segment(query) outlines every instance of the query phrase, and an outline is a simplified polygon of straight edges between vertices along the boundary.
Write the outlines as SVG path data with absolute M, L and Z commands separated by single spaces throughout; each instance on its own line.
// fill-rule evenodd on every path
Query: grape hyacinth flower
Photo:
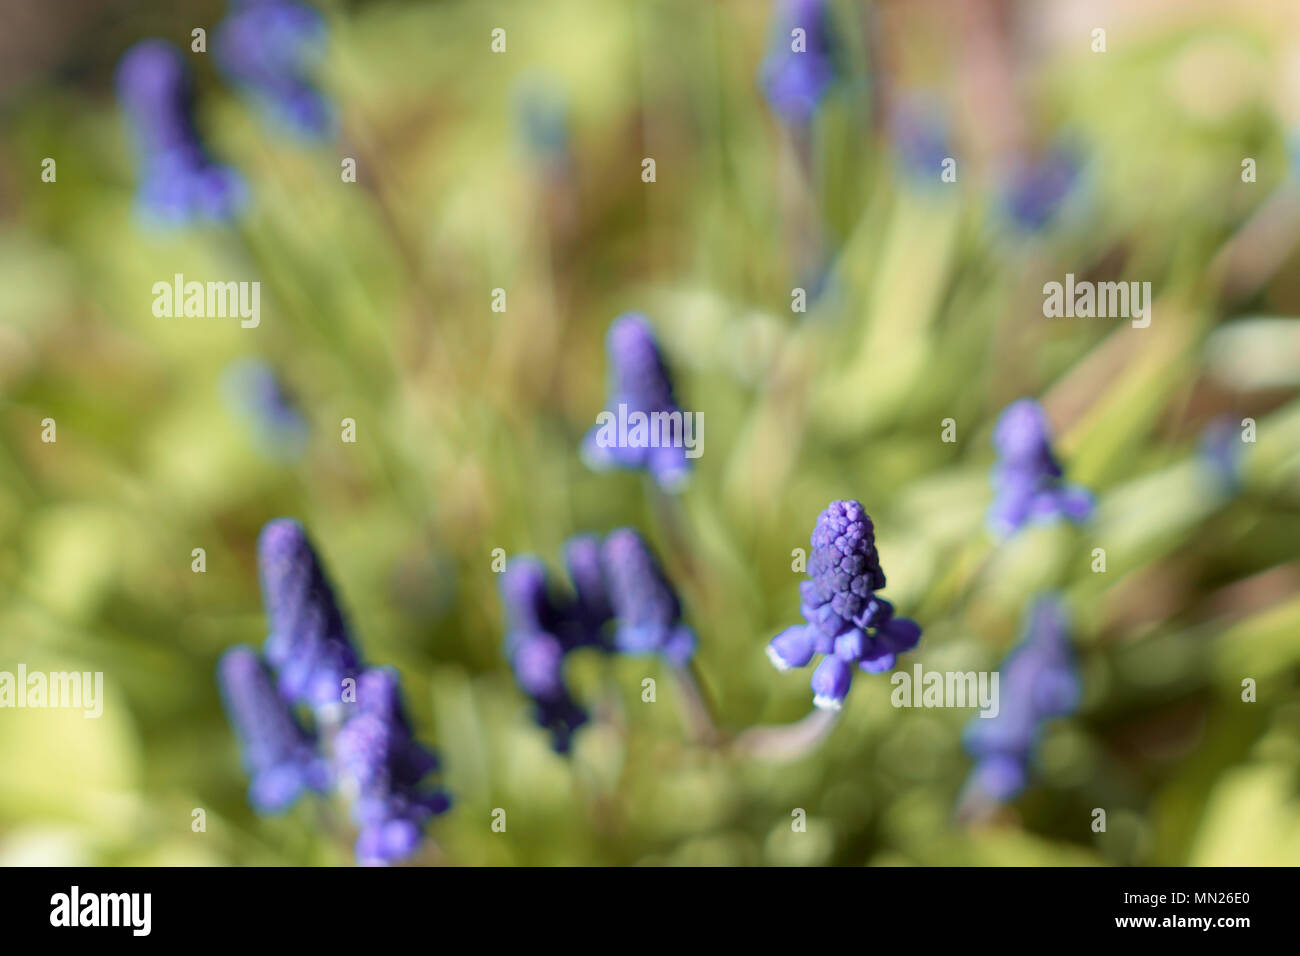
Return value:
M 999 458 L 991 476 L 996 495 L 988 512 L 988 523 L 992 533 L 1001 538 L 1008 537 L 1028 522 L 1050 520 L 1064 516 L 1075 523 L 1086 520 L 1093 511 L 1093 496 L 1082 487 L 1062 481 L 1063 472 L 1052 451 L 1050 429 L 1045 412 L 1035 400 L 1026 398 L 1014 402 L 1003 411 L 994 428 L 993 441 Z
M 1081 171 L 1078 161 L 1072 153 L 1063 147 L 1056 147 L 1040 158 L 1022 158 L 1016 162 L 1005 184 L 1002 203 L 1004 212 L 1010 222 L 1024 232 L 1038 233 L 1050 224 L 1077 186 Z
M 893 604 L 875 594 L 887 584 L 874 544 L 874 526 L 859 501 L 837 499 L 820 514 L 811 537 L 812 552 L 807 569 L 808 580 L 800 583 L 801 611 L 807 624 L 789 627 L 770 642 L 766 653 L 779 670 L 807 666 L 816 654 L 825 655 L 811 677 L 815 707 L 839 710 L 850 688 L 853 666 L 872 674 L 893 669 L 897 656 L 918 644 L 922 629 L 911 619 L 895 616 Z
M 222 220 L 231 217 L 241 205 L 245 194 L 241 178 L 229 168 L 214 163 L 200 139 L 193 118 L 194 97 L 191 76 L 180 51 L 167 42 L 155 39 L 138 42 L 121 58 L 116 75 L 116 92 L 132 128 L 141 173 L 137 201 L 145 220 L 165 225 L 178 225 L 199 219 Z
M 257 447 L 266 457 L 281 461 L 291 461 L 300 457 L 305 449 L 308 436 L 308 425 L 302 414 L 284 387 L 274 369 L 267 363 L 254 359 L 244 359 L 231 364 L 223 374 L 223 389 L 227 403 L 233 411 L 249 425 Z
M 575 702 L 564 680 L 563 672 L 566 655 L 579 647 L 608 647 L 601 632 L 610 615 L 599 560 L 599 540 L 585 536 L 571 540 L 566 547 L 566 557 L 573 583 L 572 598 L 557 597 L 541 560 L 527 555 L 512 559 L 502 577 L 500 586 L 507 619 L 506 655 L 520 687 L 534 702 L 534 722 L 551 733 L 553 749 L 562 754 L 570 749 L 573 733 L 589 719 L 586 711 Z
M 355 857 L 363 865 L 385 865 L 403 861 L 418 851 L 426 822 L 449 809 L 450 800 L 441 788 L 422 785 L 425 778 L 439 767 L 436 755 L 414 739 L 401 697 L 397 673 L 389 668 L 377 668 L 364 671 L 357 680 L 355 708 L 334 739 L 334 764 L 341 788 L 352 801 L 353 818 L 359 828 Z
M 291 519 L 275 519 L 265 526 L 258 540 L 259 569 L 264 602 L 271 629 L 263 651 L 269 663 L 278 672 L 280 692 L 291 702 L 334 710 L 342 698 L 343 680 L 356 677 L 360 667 L 358 655 L 329 583 L 301 524 Z
M 686 416 L 676 404 L 670 376 L 658 344 L 648 321 L 642 314 L 630 313 L 616 318 L 607 335 L 607 351 L 610 363 L 610 383 L 607 409 L 597 418 L 609 420 L 590 431 L 584 440 L 582 454 L 589 467 L 598 470 L 617 468 L 646 470 L 661 488 L 670 492 L 680 490 L 687 478 L 690 466 L 685 445 Z M 612 428 L 615 422 L 628 422 L 637 414 L 646 418 L 649 428 L 640 438 L 635 427 L 624 436 L 622 427 Z M 678 423 L 675 436 L 670 423 Z
M 826 0 L 777 0 L 771 48 L 760 69 L 760 85 L 774 113 L 789 126 L 802 127 L 810 122 L 836 76 L 833 45 L 833 28 Z
M 217 29 L 214 39 L 214 51 L 219 68 L 232 84 L 257 103 L 271 121 L 306 139 L 321 140 L 332 135 L 335 123 L 333 109 L 311 80 L 310 72 L 322 55 L 327 29 L 321 15 L 311 6 L 289 0 L 243 0 L 232 5 L 234 9 Z
M 328 766 L 317 752 L 315 740 L 298 722 L 286 701 L 278 694 L 271 676 L 255 651 L 245 646 L 236 646 L 225 652 L 218 665 L 218 680 L 225 709 L 239 739 L 245 768 L 251 780 L 248 792 L 249 802 L 258 812 L 272 814 L 287 810 L 305 790 L 323 792 L 329 784 Z
M 1232 416 L 1220 415 L 1206 425 L 1200 436 L 1198 452 L 1198 458 L 1226 494 L 1234 494 L 1240 491 L 1243 483 L 1242 462 L 1244 447 L 1241 430 Z
M 682 622 L 680 601 L 642 537 L 634 529 L 622 528 L 607 536 L 601 552 L 605 581 L 615 622 L 614 645 L 619 652 L 631 654 L 658 653 L 675 666 L 682 667 L 689 662 L 696 648 L 695 633 Z
M 976 761 L 968 791 L 998 803 L 1014 799 L 1026 786 L 1034 753 L 1043 725 L 1052 718 L 1068 715 L 1076 710 L 1082 691 L 1068 637 L 1068 622 L 1062 601 L 1053 595 L 1036 600 L 1027 616 L 1021 640 L 1000 666 L 999 708 L 995 717 L 973 717 L 963 737 L 966 748 Z

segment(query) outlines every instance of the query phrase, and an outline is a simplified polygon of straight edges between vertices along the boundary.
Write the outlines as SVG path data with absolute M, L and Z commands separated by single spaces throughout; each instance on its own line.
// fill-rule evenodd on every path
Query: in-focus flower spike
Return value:
M 819 516 L 811 538 L 812 553 L 807 568 L 808 579 L 800 583 L 801 611 L 807 624 L 786 629 L 769 643 L 766 653 L 779 670 L 807 666 L 817 654 L 826 655 L 812 675 L 813 702 L 818 708 L 839 709 L 850 688 L 853 666 L 873 674 L 893 669 L 898 655 L 918 645 L 922 629 L 912 620 L 895 616 L 893 605 L 876 594 L 886 583 L 874 542 L 874 526 L 860 503 L 852 500 L 833 501 Z
M 1015 164 L 1005 183 L 1002 204 L 1007 219 L 1021 231 L 1031 233 L 1040 232 L 1052 222 L 1075 190 L 1080 179 L 1081 167 L 1075 155 L 1065 148 L 1058 146 L 1039 158 L 1020 158 Z
M 1029 522 L 1050 520 L 1063 517 L 1075 522 L 1086 520 L 1093 511 L 1092 494 L 1080 486 L 1065 483 L 1062 479 L 1063 472 L 1052 451 L 1050 429 L 1046 415 L 1036 400 L 1026 398 L 1017 401 L 1005 408 L 994 428 L 993 441 L 999 457 L 992 474 L 995 496 L 988 513 L 989 528 L 996 536 L 1006 538 Z
M 214 51 L 219 68 L 232 83 L 259 105 L 270 120 L 295 134 L 308 139 L 325 139 L 333 134 L 335 121 L 333 109 L 311 80 L 312 70 L 321 57 L 327 37 L 324 19 L 313 7 L 290 0 L 242 0 L 217 28 L 214 38 Z
M 198 134 L 193 117 L 193 89 L 190 75 L 181 52 L 165 41 L 154 39 L 139 42 L 122 56 L 116 75 L 117 95 L 132 128 L 140 171 L 137 201 L 145 221 L 165 225 L 178 225 L 201 219 L 220 220 L 230 218 L 242 204 L 246 188 L 237 173 L 212 161 Z
M 402 702 L 397 672 L 387 668 L 366 669 L 357 679 L 355 711 L 345 722 L 334 740 L 334 766 L 342 789 L 352 801 L 353 817 L 359 828 L 355 854 L 361 865 L 384 865 L 403 861 L 418 851 L 427 821 L 450 808 L 450 801 L 442 789 L 423 785 L 425 778 L 439 767 L 436 755 L 415 740 Z
M 245 768 L 251 779 L 248 794 L 250 804 L 260 813 L 278 813 L 290 807 L 304 790 L 324 791 L 330 782 L 328 766 L 317 752 L 314 740 L 298 722 L 287 703 L 276 691 L 271 676 L 255 651 L 245 646 L 235 646 L 223 655 L 218 666 L 218 682 L 226 712 L 239 740 Z
M 624 528 L 608 534 L 602 549 L 604 576 L 615 621 L 614 644 L 619 653 L 658 653 L 675 666 L 684 666 L 694 654 L 696 643 L 695 633 L 682 622 L 680 601 L 642 537 L 635 530 Z
M 278 674 L 280 691 L 288 700 L 318 708 L 333 708 L 342 701 L 343 679 L 356 676 L 361 664 L 346 624 L 316 554 L 300 523 L 283 518 L 270 521 L 263 529 L 258 542 L 259 568 L 264 602 L 271 629 L 264 648 L 265 657 Z
M 607 350 L 609 362 L 609 393 L 607 407 L 601 417 L 608 421 L 591 430 L 583 442 L 582 455 L 588 465 L 595 470 L 618 468 L 646 470 L 665 491 L 679 491 L 688 477 L 690 464 L 684 443 L 685 418 L 675 400 L 670 375 L 649 322 L 642 314 L 628 313 L 616 319 L 607 333 Z M 629 428 L 625 436 L 619 423 L 630 422 L 634 412 L 646 417 L 647 428 Z M 676 432 L 670 425 L 662 425 L 667 434 L 652 434 L 665 421 L 678 423 Z
M 1082 691 L 1068 637 L 1068 621 L 1064 605 L 1058 597 L 1050 596 L 1036 600 L 1026 618 L 1021 640 L 1000 666 L 999 708 L 996 716 L 972 718 L 963 737 L 965 746 L 976 762 L 968 791 L 995 802 L 1005 802 L 1020 794 L 1028 781 L 1034 752 L 1044 724 L 1050 719 L 1070 714 L 1077 708 Z
M 761 66 L 760 85 L 772 109 L 782 121 L 792 126 L 803 126 L 810 122 L 836 76 L 833 45 L 833 26 L 826 0 L 776 0 L 770 51 Z
M 228 406 L 249 425 L 258 450 L 267 457 L 279 461 L 294 461 L 304 453 L 308 438 L 308 424 L 297 406 L 284 387 L 274 369 L 268 363 L 255 359 L 244 359 L 231 364 L 223 374 L 223 389 Z

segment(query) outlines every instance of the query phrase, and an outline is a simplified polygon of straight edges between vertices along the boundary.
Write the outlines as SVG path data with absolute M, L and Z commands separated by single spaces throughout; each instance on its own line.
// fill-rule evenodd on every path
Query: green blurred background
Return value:
M 317 543 L 368 660 L 399 667 L 419 736 L 440 750 L 456 807 L 433 823 L 426 864 L 1300 864 L 1300 195 L 1287 141 L 1300 116 L 1300 18 L 1292 3 L 834 3 L 842 74 L 805 138 L 774 119 L 755 78 L 772 36 L 767 0 L 578 0 L 320 4 L 331 31 L 318 79 L 340 112 L 338 140 L 309 147 L 267 128 L 200 54 L 187 53 L 199 92 L 199 125 L 214 154 L 246 176 L 253 200 L 236 224 L 152 233 L 133 216 L 134 160 L 111 84 L 116 59 L 136 39 L 160 35 L 188 51 L 191 29 L 217 25 L 225 5 L 0 1 L 0 69 L 0 669 L 104 671 L 107 697 L 100 720 L 61 710 L 0 710 L 0 864 L 349 864 L 352 844 L 341 813 L 304 802 L 282 819 L 256 818 L 213 679 L 220 652 L 266 635 L 254 564 L 256 533 L 273 516 L 300 517 Z M 834 497 L 858 497 L 874 518 L 891 601 L 926 629 L 904 668 L 994 669 L 1038 591 L 1066 594 L 1085 692 L 1079 714 L 1049 726 L 1033 786 L 990 819 L 965 826 L 953 811 L 970 766 L 959 739 L 970 710 L 894 710 L 887 678 L 860 675 L 837 728 L 814 752 L 782 765 L 690 743 L 670 677 L 656 661 L 577 655 L 570 678 L 594 714 L 567 760 L 550 752 L 505 664 L 492 549 L 556 560 L 568 535 L 636 525 L 660 553 L 699 636 L 698 672 L 725 731 L 800 719 L 811 701 L 805 672 L 777 674 L 762 650 L 799 612 L 791 549 L 805 547 L 817 513 Z M 617 313 L 644 310 L 659 330 L 685 408 L 705 413 L 705 452 L 679 501 L 654 493 L 639 474 L 593 475 L 576 452 L 604 401 L 604 330 Z M 1099 495 L 1090 524 L 1032 528 L 999 549 L 984 530 L 993 419 L 1022 394 L 1043 399 L 1069 476 Z M 229 363 L 250 356 L 274 365 L 311 425 L 305 454 L 289 463 L 267 456 L 222 393 Z M 1067 137 L 1087 170 L 1063 214 L 1041 232 L 1017 231 L 998 210 L 1008 157 Z M 1156 297 L 1150 329 L 1111 319 L 1044 319 L 1041 286 L 1065 276 L 1152 282 Z M 152 284 L 174 275 L 262 282 L 262 324 L 152 316 Z M 958 183 L 902 159 L 888 116 L 913 96 L 946 119 Z M 1241 446 L 1239 484 L 1220 482 L 1200 449 L 1205 427 L 1254 417 L 1259 440 Z M 565 105 L 568 149 L 548 155 L 521 133 L 521 105 L 539 92 Z M 791 289 L 808 286 L 808 248 L 826 279 L 804 315 L 791 312 Z M 640 701 L 645 676 L 660 678 L 657 704 Z M 342 158 L 357 159 L 358 183 L 340 181 Z M 492 28 L 507 29 L 507 53 L 490 52 Z M 356 419 L 357 443 L 340 442 L 341 419 Z M 42 158 L 57 159 L 57 183 L 41 182 Z M 657 182 L 641 182 L 641 158 L 656 158 Z M 41 442 L 42 419 L 57 420 L 57 443 Z M 1107 52 L 1091 51 L 1093 28 L 1107 29 Z M 1241 701 L 1242 679 L 1258 681 L 1257 702 Z M 1107 832 L 1090 830 L 1095 807 L 1108 810 Z M 507 810 L 507 832 L 491 831 L 493 808 Z M 1243 158 L 1257 160 L 1257 182 L 1242 182 Z M 792 832 L 793 809 L 807 810 L 807 833 Z

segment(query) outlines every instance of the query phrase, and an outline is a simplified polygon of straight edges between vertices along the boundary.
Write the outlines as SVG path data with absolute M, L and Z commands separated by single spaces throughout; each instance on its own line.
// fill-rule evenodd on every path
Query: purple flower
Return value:
M 1086 520 L 1093 511 L 1093 498 L 1085 488 L 1063 482 L 1063 471 L 1052 451 L 1049 423 L 1040 405 L 1032 399 L 1020 399 L 1004 409 L 994 429 L 993 440 L 999 458 L 991 476 L 996 494 L 988 512 L 988 525 L 997 537 L 1006 538 L 1028 523 L 1065 517 L 1074 522 Z
M 295 718 L 288 703 L 278 695 L 268 671 L 254 650 L 244 646 L 235 646 L 223 655 L 218 666 L 218 681 L 225 710 L 240 742 L 244 766 L 251 779 L 248 794 L 250 804 L 260 813 L 278 813 L 292 805 L 304 790 L 324 791 L 330 781 L 327 765 L 317 753 L 314 740 Z
M 799 126 L 809 123 L 836 76 L 833 52 L 833 28 L 826 0 L 777 0 L 771 48 L 760 69 L 760 85 L 774 112 L 788 125 Z
M 1237 493 L 1242 487 L 1242 462 L 1243 450 L 1242 433 L 1234 417 L 1226 415 L 1216 416 L 1202 431 L 1199 444 L 1199 459 L 1227 493 Z
M 939 104 L 927 96 L 915 94 L 898 100 L 891 112 L 890 127 L 898 165 L 907 176 L 920 183 L 940 185 L 943 161 L 953 155 L 949 135 L 949 124 Z
M 572 583 L 571 595 L 562 595 L 552 586 L 544 564 L 535 557 L 526 555 L 511 559 L 500 585 L 507 621 L 506 654 L 520 688 L 532 699 L 534 722 L 551 733 L 553 749 L 563 754 L 570 749 L 573 734 L 589 717 L 573 699 L 563 678 L 566 654 L 580 647 L 608 648 L 602 631 L 610 616 L 597 537 L 581 536 L 570 540 L 565 546 L 565 557 Z
M 1000 666 L 997 716 L 972 718 L 963 737 L 966 749 L 977 761 L 970 785 L 995 802 L 1006 802 L 1020 793 L 1028 780 L 1029 770 L 1042 727 L 1048 720 L 1072 713 L 1077 707 L 1082 691 L 1068 637 L 1068 622 L 1062 601 L 1053 595 L 1036 600 L 1027 616 L 1020 641 Z
M 778 670 L 807 666 L 815 655 L 826 655 L 811 677 L 815 706 L 839 710 L 849 690 L 853 665 L 870 674 L 893 669 L 898 655 L 913 648 L 919 641 L 922 629 L 912 620 L 895 616 L 893 605 L 876 594 L 886 583 L 875 546 L 873 524 L 859 502 L 834 500 L 819 516 L 811 538 L 812 554 L 807 568 L 808 579 L 800 583 L 801 611 L 807 624 L 788 628 L 771 641 L 766 652 Z
M 365 670 L 356 681 L 355 711 L 341 727 L 334 741 L 334 763 L 339 782 L 352 801 L 354 819 L 360 829 L 356 847 L 357 861 L 363 865 L 383 865 L 402 861 L 418 851 L 425 825 L 432 817 L 448 810 L 451 801 L 440 788 L 422 785 L 425 778 L 439 767 L 436 755 L 415 740 L 401 698 L 397 673 L 389 668 Z
M 646 544 L 636 532 L 624 528 L 611 533 L 602 544 L 597 536 L 581 535 L 568 540 L 563 553 L 570 586 L 563 590 L 552 586 L 544 565 L 534 556 L 512 558 L 500 584 L 507 621 L 505 651 L 518 685 L 533 700 L 535 723 L 550 731 L 555 751 L 568 752 L 573 734 L 589 717 L 573 699 L 563 677 L 567 654 L 582 648 L 633 654 L 659 653 L 674 665 L 685 665 L 695 650 L 695 635 L 681 620 L 681 605 Z
M 260 105 L 267 116 L 296 134 L 308 139 L 327 139 L 334 130 L 334 114 L 329 104 L 310 79 L 310 72 L 320 58 L 326 37 L 325 22 L 313 7 L 290 0 L 245 0 L 218 26 L 214 39 L 214 51 L 219 68 L 231 82 Z
M 1057 147 L 1041 157 L 1018 159 L 1005 185 L 1002 205 L 1006 216 L 1016 226 L 1024 232 L 1040 232 L 1053 220 L 1077 184 L 1081 171 L 1078 161 L 1071 152 L 1063 147 Z
M 615 621 L 614 645 L 619 652 L 632 654 L 659 653 L 674 665 L 684 666 L 695 652 L 696 640 L 693 631 L 682 622 L 680 602 L 645 542 L 637 532 L 624 528 L 613 532 L 606 538 L 602 550 L 604 576 Z
M 237 415 L 248 422 L 258 449 L 267 457 L 280 461 L 292 461 L 302 456 L 308 437 L 308 425 L 299 409 L 284 387 L 272 366 L 258 359 L 244 359 L 231 364 L 224 373 L 224 390 L 227 403 Z
M 283 518 L 270 521 L 263 529 L 258 542 L 259 566 L 263 597 L 271 629 L 263 651 L 269 663 L 278 672 L 280 693 L 288 700 L 320 708 L 340 703 L 344 678 L 355 677 L 361 665 L 347 627 L 316 554 L 299 522 Z
M 177 225 L 200 219 L 229 219 L 243 203 L 245 189 L 237 173 L 211 160 L 193 122 L 193 84 L 182 54 L 170 44 L 156 39 L 139 42 L 122 57 L 116 72 L 117 95 L 132 128 L 140 170 L 140 181 L 137 201 L 146 220 L 165 225 Z
M 685 484 L 690 466 L 684 443 L 685 417 L 676 403 L 669 373 L 648 320 L 640 314 L 630 313 L 616 318 L 607 335 L 607 349 L 610 365 L 610 381 L 607 408 L 598 419 L 607 421 L 588 432 L 582 447 L 584 461 L 595 470 L 617 468 L 646 470 L 665 491 L 677 491 Z M 645 416 L 645 428 L 637 429 L 634 417 Z M 624 435 L 623 422 L 631 423 Z

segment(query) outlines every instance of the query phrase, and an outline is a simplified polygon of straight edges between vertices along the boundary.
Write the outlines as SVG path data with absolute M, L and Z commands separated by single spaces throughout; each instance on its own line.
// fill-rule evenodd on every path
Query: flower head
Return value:
M 659 429 L 660 433 L 637 438 L 635 432 L 625 441 L 622 435 L 610 438 L 610 424 L 601 425 L 589 432 L 583 444 L 583 459 L 594 469 L 621 468 L 646 470 L 665 491 L 676 491 L 682 487 L 689 473 L 689 463 L 683 441 L 684 416 L 676 403 L 670 376 L 657 341 L 647 319 L 639 314 L 630 313 L 619 317 L 611 326 L 607 335 L 607 351 L 610 364 L 610 377 L 608 406 L 602 417 L 619 421 L 634 413 L 644 414 L 650 429 Z M 671 427 L 660 423 L 674 419 L 680 424 L 675 436 Z
M 807 568 L 808 579 L 800 583 L 801 609 L 806 624 L 788 628 L 771 641 L 766 652 L 778 670 L 807 666 L 816 654 L 826 655 L 811 677 L 815 706 L 838 710 L 849 691 L 853 665 L 871 674 L 893 669 L 898 655 L 917 646 L 922 629 L 911 619 L 895 616 L 893 605 L 876 594 L 886 583 L 875 546 L 873 524 L 859 502 L 834 500 L 819 516 L 811 538 L 812 553 Z
M 317 752 L 314 740 L 298 722 L 286 701 L 277 693 L 270 675 L 254 650 L 244 646 L 235 646 L 223 655 L 218 666 L 218 681 L 225 709 L 239 739 L 245 768 L 251 779 L 248 795 L 251 805 L 260 812 L 273 813 L 283 811 L 293 804 L 304 790 L 324 791 L 329 782 L 328 766 Z
M 998 456 L 992 479 L 996 493 L 988 515 L 989 528 L 999 537 L 1007 537 L 1027 523 L 1064 517 L 1076 522 L 1085 520 L 1092 514 L 1093 502 L 1091 494 L 1082 487 L 1065 483 L 1062 479 L 1063 471 L 1052 452 L 1050 430 L 1046 415 L 1039 404 L 1031 399 L 1021 399 L 1004 409 L 995 426 L 993 440 Z
M 194 98 L 191 78 L 180 51 L 163 40 L 144 40 L 129 49 L 119 63 L 116 76 L 117 95 L 132 128 L 140 169 L 138 202 L 147 220 L 166 225 L 176 225 L 199 219 L 227 219 L 243 202 L 244 186 L 237 173 L 212 161 L 198 134 L 193 117 Z
M 271 629 L 263 653 L 279 675 L 279 690 L 289 700 L 319 708 L 340 703 L 344 678 L 355 677 L 361 664 L 347 627 L 316 554 L 300 523 L 290 519 L 274 519 L 264 527 L 258 542 L 259 565 L 263 597 Z
M 1063 147 L 1058 147 L 1038 158 L 1025 157 L 1017 161 L 1005 185 L 1002 203 L 1004 212 L 1011 223 L 1024 232 L 1032 233 L 1041 231 L 1051 223 L 1076 187 L 1080 176 L 1080 166 L 1074 155 Z
M 1078 705 L 1081 690 L 1068 637 L 1068 622 L 1063 604 L 1057 597 L 1045 597 L 1035 602 L 1027 616 L 1021 640 L 1000 666 L 999 708 L 995 717 L 973 717 L 963 737 L 967 751 L 977 760 L 971 783 L 984 795 L 999 803 L 1014 798 L 1027 783 L 1033 755 L 1042 727 L 1049 719 L 1071 714 Z
M 777 0 L 771 50 L 761 66 L 760 85 L 774 112 L 785 122 L 794 126 L 805 125 L 810 121 L 835 78 L 833 28 L 826 0 Z
M 334 763 L 340 784 L 352 799 L 353 817 L 360 829 L 356 847 L 357 861 L 364 865 L 380 865 L 399 862 L 415 853 L 420 844 L 424 827 L 430 818 L 449 809 L 450 801 L 442 789 L 423 785 L 425 778 L 439 767 L 435 754 L 414 740 L 402 700 L 396 672 L 388 668 L 366 670 L 357 678 L 355 711 L 341 727 L 334 741 Z
M 231 82 L 259 104 L 268 117 L 307 139 L 323 139 L 332 134 L 335 116 L 329 104 L 310 79 L 311 69 L 320 58 L 326 35 L 325 22 L 313 7 L 290 0 L 250 0 L 239 5 L 218 27 L 214 40 L 214 50 L 219 67 Z
M 610 603 L 616 623 L 614 641 L 616 649 L 623 653 L 660 653 L 674 665 L 684 665 L 693 655 L 696 644 L 694 632 L 681 621 L 681 606 L 677 596 L 645 542 L 635 530 L 624 528 L 612 532 L 606 539 L 602 548 L 602 559 Z

